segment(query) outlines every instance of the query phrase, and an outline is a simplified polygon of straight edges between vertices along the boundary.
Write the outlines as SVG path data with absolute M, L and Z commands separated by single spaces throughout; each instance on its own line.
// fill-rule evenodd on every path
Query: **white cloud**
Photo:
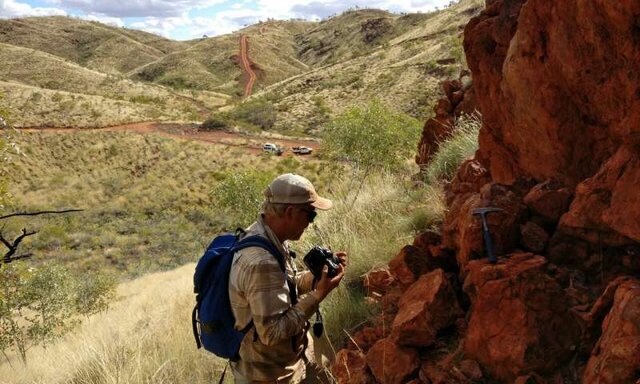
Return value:
M 122 27 L 125 25 L 124 21 L 120 18 L 106 16 L 98 14 L 91 14 L 82 18 L 84 19 L 92 21 L 96 21 L 105 24 L 117 27 Z
M 80 10 L 87 13 L 101 14 L 113 17 L 175 17 L 192 8 L 203 8 L 226 2 L 228 0 L 208 0 L 204 1 L 192 0 L 119 0 L 115 1 L 93 0 L 51 0 L 61 7 Z
M 51 8 L 34 7 L 28 4 L 28 0 L 0 0 L 0 17 L 59 15 L 71 14 L 85 19 L 98 21 L 113 25 L 136 28 L 168 37 L 179 35 L 184 37 L 186 32 L 192 38 L 197 38 L 203 35 L 213 36 L 232 32 L 260 20 L 301 18 L 311 20 L 319 20 L 342 12 L 350 8 L 361 7 L 385 9 L 394 12 L 405 12 L 428 11 L 447 5 L 451 0 L 309 0 L 284 1 L 280 0 L 117 0 L 113 1 L 97 0 L 43 0 L 52 5 Z M 209 17 L 206 8 L 211 6 L 225 4 L 227 8 Z M 126 19 L 135 17 L 143 19 L 132 22 Z
M 162 18 L 156 17 L 147 17 L 142 21 L 131 23 L 129 27 L 142 30 L 169 38 L 171 37 L 171 33 L 177 29 L 193 23 L 193 20 L 184 15 L 177 17 L 166 17 Z M 199 37 L 198 35 L 193 37 Z
M 0 0 L 0 18 L 22 17 L 31 16 L 39 16 L 68 15 L 65 10 L 58 8 L 53 8 L 33 7 L 30 5 L 25 3 L 21 3 L 14 0 Z

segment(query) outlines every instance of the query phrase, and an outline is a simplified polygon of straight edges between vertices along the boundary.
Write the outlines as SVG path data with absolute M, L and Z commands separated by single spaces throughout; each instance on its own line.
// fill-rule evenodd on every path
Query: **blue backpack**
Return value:
M 228 233 L 217 236 L 208 247 L 204 254 L 198 262 L 194 273 L 194 291 L 196 295 L 196 304 L 192 313 L 192 327 L 198 349 L 202 347 L 220 357 L 235 361 L 239 359 L 238 353 L 243 337 L 253 325 L 253 320 L 241 331 L 235 330 L 235 319 L 231 307 L 228 292 L 230 270 L 235 252 L 248 247 L 260 247 L 268 251 L 275 256 L 284 272 L 284 260 L 279 252 L 268 240 L 263 237 L 255 235 L 239 240 L 241 232 L 236 234 Z

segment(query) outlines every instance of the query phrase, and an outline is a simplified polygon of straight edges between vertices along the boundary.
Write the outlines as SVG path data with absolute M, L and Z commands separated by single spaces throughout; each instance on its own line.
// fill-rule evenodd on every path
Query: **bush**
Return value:
M 227 119 L 219 115 L 215 115 L 205 120 L 201 125 L 201 129 L 208 130 L 222 130 L 227 128 L 228 127 L 228 123 Z
M 451 180 L 460 165 L 464 160 L 473 155 L 478 148 L 478 134 L 482 124 L 480 114 L 474 114 L 472 115 L 464 115 L 456 120 L 452 133 L 445 140 L 441 142 L 438 149 L 427 166 L 425 173 L 427 182 L 431 183 L 435 183 L 441 180 Z
M 392 110 L 384 106 L 379 101 L 375 100 L 364 107 L 355 106 L 349 109 L 329 122 L 324 129 L 322 150 L 332 158 L 338 160 L 346 160 L 363 169 L 377 168 L 384 169 L 392 169 L 404 164 L 405 160 L 414 153 L 420 131 L 420 122 L 406 115 Z
M 23 263 L 15 263 L 1 267 L 0 274 L 3 283 L 0 287 L 0 348 L 3 352 L 8 349 L 13 349 L 18 352 L 24 363 L 26 363 L 26 353 L 33 345 L 46 344 L 67 332 L 75 323 L 75 315 L 90 315 L 106 308 L 116 281 L 98 276 L 90 279 L 86 276 L 76 277 L 66 269 L 51 263 L 37 268 L 28 266 Z
M 238 105 L 230 114 L 232 119 L 237 120 L 244 121 L 265 130 L 271 129 L 275 124 L 277 117 L 277 110 L 271 102 L 264 98 L 257 98 L 249 100 Z
M 245 227 L 256 219 L 260 210 L 260 206 L 263 200 L 263 191 L 275 176 L 274 173 L 255 170 L 250 170 L 241 172 L 231 171 L 224 175 L 217 186 L 212 190 L 211 195 L 218 205 L 224 209 L 230 214 L 227 216 L 237 221 L 232 223 L 226 223 L 228 228 Z

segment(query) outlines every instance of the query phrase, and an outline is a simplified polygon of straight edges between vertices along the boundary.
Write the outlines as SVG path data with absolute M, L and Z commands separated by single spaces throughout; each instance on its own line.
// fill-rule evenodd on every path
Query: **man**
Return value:
M 310 181 L 300 175 L 284 174 L 273 180 L 264 193 L 263 211 L 256 222 L 249 227 L 245 236 L 258 235 L 265 237 L 280 251 L 281 255 L 273 255 L 264 249 L 257 247 L 246 248 L 235 254 L 230 274 L 229 291 L 231 305 L 236 321 L 236 329 L 241 330 L 253 321 L 241 344 L 238 361 L 231 362 L 236 384 L 255 383 L 300 383 L 305 377 L 305 352 L 310 317 L 318 310 L 319 304 L 340 282 L 344 275 L 344 262 L 339 265 L 338 275 L 328 278 L 326 267 L 320 280 L 315 283 L 312 274 L 308 271 L 298 273 L 289 253 L 288 240 L 298 240 L 316 215 L 316 209 L 329 210 L 333 202 L 318 195 Z M 346 253 L 340 252 L 335 255 L 345 261 Z M 277 256 L 284 262 L 285 274 Z

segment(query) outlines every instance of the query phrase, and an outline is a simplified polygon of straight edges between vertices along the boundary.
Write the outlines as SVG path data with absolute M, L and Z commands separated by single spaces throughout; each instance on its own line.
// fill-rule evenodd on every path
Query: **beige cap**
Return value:
M 267 202 L 279 204 L 309 204 L 317 209 L 326 210 L 332 208 L 333 204 L 331 200 L 319 196 L 315 190 L 311 182 L 307 179 L 298 175 L 289 173 L 281 175 L 274 179 L 264 192 L 265 197 Z

